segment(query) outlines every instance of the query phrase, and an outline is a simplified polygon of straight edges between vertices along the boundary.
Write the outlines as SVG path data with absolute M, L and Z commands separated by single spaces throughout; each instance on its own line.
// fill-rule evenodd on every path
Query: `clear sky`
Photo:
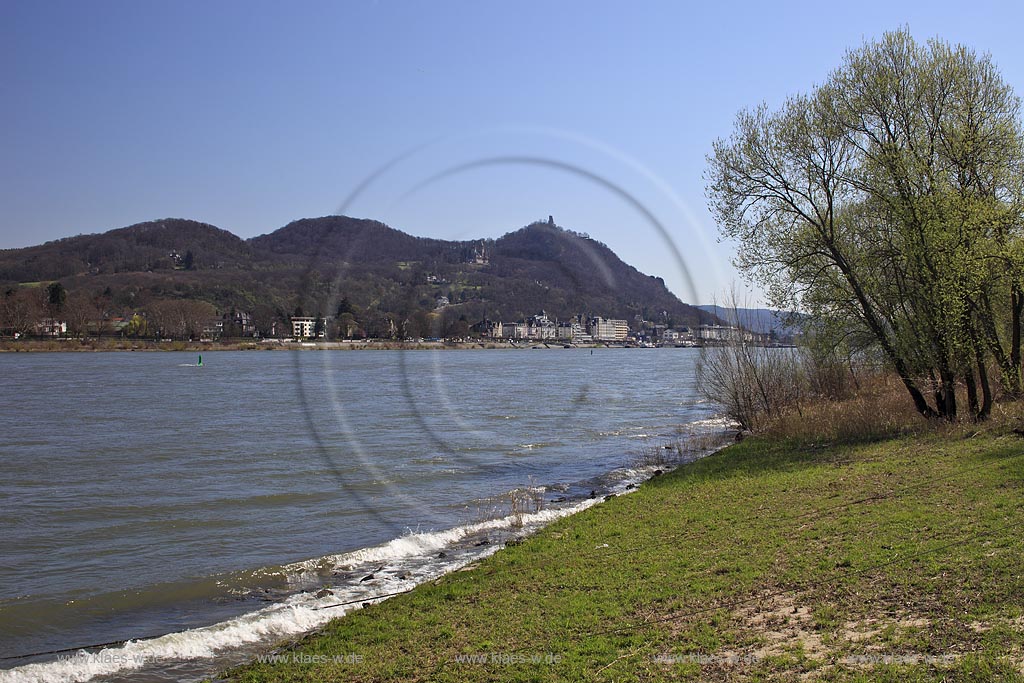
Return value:
M 705 158 L 715 137 L 728 136 L 736 111 L 765 101 L 772 105 L 823 80 L 850 47 L 904 25 L 920 39 L 937 36 L 991 53 L 1007 81 L 1024 95 L 1024 53 L 1019 45 L 1024 10 L 1012 3 L 780 2 L 361 2 L 44 2 L 6 0 L 0 4 L 0 150 L 0 248 L 25 246 L 80 233 L 98 232 L 156 218 L 183 217 L 209 222 L 244 237 L 270 232 L 294 219 L 338 213 L 377 219 L 412 234 L 452 239 L 495 237 L 552 214 L 560 226 L 591 234 L 645 273 L 659 275 L 686 302 L 710 303 L 735 281 L 729 244 L 720 244 L 703 196 Z M 660 222 L 696 284 L 691 292 L 667 241 L 648 218 Z

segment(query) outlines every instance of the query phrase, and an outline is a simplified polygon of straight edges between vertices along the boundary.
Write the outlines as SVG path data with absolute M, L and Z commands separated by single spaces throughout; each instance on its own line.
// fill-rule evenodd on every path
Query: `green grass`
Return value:
M 850 446 L 810 446 L 751 439 L 550 526 L 522 544 L 502 550 L 471 571 L 459 572 L 338 620 L 282 651 L 292 662 L 251 664 L 226 674 L 237 681 L 477 681 L 824 680 L 959 681 L 1022 680 L 1024 641 L 1024 441 L 1012 435 L 983 434 L 970 438 L 928 435 Z M 485 656 L 487 663 L 459 663 L 467 655 Z M 347 661 L 324 664 L 323 659 L 341 656 Z

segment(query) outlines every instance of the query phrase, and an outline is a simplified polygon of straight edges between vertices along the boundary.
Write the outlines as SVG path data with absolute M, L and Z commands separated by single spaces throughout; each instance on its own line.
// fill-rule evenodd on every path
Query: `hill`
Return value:
M 243 267 L 251 259 L 251 249 L 245 241 L 229 232 L 204 223 L 181 219 L 162 219 L 113 230 L 97 235 L 82 235 L 66 238 L 27 248 L 0 250 L 0 281 L 5 283 L 55 280 L 78 275 L 169 270 L 180 265 L 189 250 L 199 255 L 192 265 L 197 268 Z
M 799 332 L 800 328 L 790 318 L 791 314 L 781 311 L 763 308 L 736 308 L 713 305 L 700 305 L 696 307 L 713 315 L 731 325 L 737 325 L 754 332 L 765 334 L 774 332 L 782 336 L 790 336 Z
M 222 316 L 239 316 L 265 336 L 286 328 L 287 317 L 300 312 L 345 320 L 342 335 L 390 336 L 402 325 L 410 336 L 440 336 L 462 331 L 481 319 L 514 321 L 543 311 L 560 320 L 582 315 L 687 326 L 714 320 L 713 316 L 678 300 L 662 281 L 625 264 L 605 245 L 582 234 L 547 223 L 534 223 L 495 240 L 448 241 L 414 236 L 375 221 L 342 216 L 300 219 L 268 234 L 245 240 L 210 224 L 169 217 L 93 235 L 79 235 L 28 248 L 0 251 L 0 288 L 12 294 L 41 283 L 59 282 L 74 300 L 91 302 L 106 318 L 144 314 L 169 301 L 199 302 Z

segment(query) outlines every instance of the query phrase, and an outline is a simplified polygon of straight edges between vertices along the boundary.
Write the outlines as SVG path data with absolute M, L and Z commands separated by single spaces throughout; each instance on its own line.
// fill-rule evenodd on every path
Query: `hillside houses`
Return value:
M 495 339 L 518 340 L 555 341 L 566 343 L 584 343 L 596 341 L 611 342 L 626 342 L 629 337 L 629 326 L 626 320 L 613 320 L 600 317 L 585 318 L 578 316 L 568 321 L 554 321 L 544 311 L 523 321 L 502 323 L 486 320 L 474 327 L 474 331 L 484 337 Z

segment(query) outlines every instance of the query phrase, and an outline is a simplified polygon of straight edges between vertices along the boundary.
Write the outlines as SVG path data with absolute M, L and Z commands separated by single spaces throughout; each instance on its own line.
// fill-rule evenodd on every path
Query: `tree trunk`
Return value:
M 977 391 L 973 371 L 969 369 L 965 372 L 965 377 L 964 379 L 966 387 L 968 403 L 968 408 L 972 415 L 978 415 L 979 411 L 979 407 Z
M 899 375 L 912 399 L 916 410 L 923 416 L 928 419 L 932 419 L 939 416 L 927 403 L 922 393 L 908 376 L 898 370 Z
M 940 413 L 930 407 L 922 392 L 915 384 L 907 367 L 906 359 L 898 353 L 870 301 L 843 255 L 833 245 L 829 245 L 830 254 L 850 286 L 858 303 L 864 321 L 875 337 L 892 364 L 911 397 L 917 411 L 925 418 L 932 419 L 939 417 Z M 941 410 L 941 404 L 936 406 Z
M 955 420 L 957 411 L 955 391 L 956 384 L 954 374 L 948 370 L 940 370 L 941 386 L 940 395 L 941 399 L 941 403 L 939 407 L 940 415 L 947 421 Z
M 936 409 L 936 417 L 940 417 L 944 416 L 944 409 L 945 405 L 944 396 L 942 392 L 942 385 L 940 379 L 935 376 L 934 370 L 929 370 L 929 381 L 932 394 Z
M 1018 335 L 1017 341 L 1019 345 L 1020 324 L 1018 307 L 1024 303 L 1018 296 L 1011 295 L 1011 318 L 1016 318 L 1016 322 L 1012 322 L 1011 343 L 1010 355 L 1007 355 L 1001 344 L 995 322 L 996 318 L 987 295 L 983 292 L 980 298 L 981 306 L 977 313 L 978 328 L 982 333 L 995 360 L 1001 371 L 1001 378 L 1005 391 L 1010 397 L 1017 398 L 1021 396 L 1021 375 L 1020 370 L 1019 347 L 1017 351 L 1019 357 L 1015 363 L 1013 359 L 1014 347 L 1012 337 L 1013 332 Z
M 1014 398 L 1019 398 L 1021 393 L 1021 334 L 1022 312 L 1024 312 L 1024 293 L 1015 282 L 1011 291 L 1011 334 L 1010 367 L 1012 374 L 1008 381 L 1008 387 Z
M 859 393 L 861 389 L 853 364 L 852 355 L 848 357 L 848 364 L 851 378 L 853 382 L 856 392 Z
M 976 346 L 975 349 L 978 371 L 979 382 L 982 392 L 982 403 L 980 409 L 976 412 L 975 417 L 976 421 L 982 421 L 987 420 L 991 413 L 992 399 L 992 394 L 986 368 L 984 355 L 980 347 Z

